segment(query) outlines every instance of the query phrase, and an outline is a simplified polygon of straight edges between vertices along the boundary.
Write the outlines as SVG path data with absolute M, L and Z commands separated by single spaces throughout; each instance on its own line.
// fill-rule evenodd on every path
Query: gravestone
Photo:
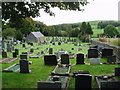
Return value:
M 34 53 L 34 49 L 30 49 L 30 53 Z
M 2 52 L 2 58 L 7 58 L 7 52 L 3 51 Z
M 21 60 L 20 61 L 20 73 L 30 73 L 29 67 L 29 63 L 28 60 L 23 60 L 25 59 Z
M 19 49 L 15 49 L 16 56 L 17 55 L 19 55 Z
M 76 60 L 76 64 L 85 64 L 84 61 L 84 54 L 78 53 L 80 54 L 77 54 Z
M 33 46 L 33 43 L 30 43 L 31 46 Z
M 16 52 L 13 52 L 13 58 L 16 58 L 17 56 Z
M 115 70 L 115 76 L 120 76 L 120 67 L 116 67 Z
M 14 50 L 14 46 L 12 46 L 11 48 L 12 52 Z
M 22 44 L 22 47 L 26 47 L 25 44 Z
M 6 42 L 2 41 L 2 48 L 5 48 L 5 43 Z
M 28 55 L 26 54 L 21 54 L 20 57 L 21 60 L 26 59 L 27 60 L 28 59 Z
M 69 64 L 69 55 L 67 54 L 62 54 L 61 57 L 61 64 Z
M 58 45 L 61 45 L 60 41 L 59 43 L 58 41 Z
M 52 43 L 52 45 L 55 45 L 55 43 Z
M 90 74 L 90 72 L 88 71 L 74 71 L 73 74 L 74 78 L 77 74 Z
M 41 54 L 44 54 L 44 51 L 41 51 Z
M 11 51 L 11 46 L 8 42 L 7 45 L 7 52 L 11 52 L 12 50 Z
M 109 48 L 103 48 L 102 51 L 102 57 L 112 56 L 113 54 L 113 49 Z
M 53 48 L 49 48 L 49 54 L 53 54 Z
M 114 55 L 110 56 L 107 56 L 107 62 L 111 64 L 114 63 L 115 65 L 116 61 L 116 56 Z
M 56 55 L 45 55 L 44 58 L 44 64 L 47 65 L 57 65 L 57 59 Z
M 74 48 L 71 49 L 74 50 Z
M 44 82 L 39 81 L 38 80 L 37 85 L 38 90 L 47 90 L 45 89 L 50 90 L 63 90 L 61 89 L 62 87 L 61 82 L 59 81 L 54 82 L 50 81 L 52 82 L 48 81 Z
M 89 49 L 88 50 L 88 58 L 97 58 L 98 56 L 98 50 L 95 48 L 91 48 Z
M 100 64 L 100 58 L 90 58 L 90 64 Z
M 75 90 L 82 90 L 86 89 L 91 90 L 92 88 L 92 76 L 88 74 L 77 74 L 75 77 Z

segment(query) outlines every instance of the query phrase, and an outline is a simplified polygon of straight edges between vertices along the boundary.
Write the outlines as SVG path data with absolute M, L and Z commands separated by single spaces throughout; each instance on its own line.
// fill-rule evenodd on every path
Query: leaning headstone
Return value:
M 77 54 L 76 60 L 76 64 L 85 64 L 84 61 L 84 54 L 78 53 L 80 54 Z
M 53 54 L 53 48 L 50 48 L 49 50 L 49 54 Z
M 45 55 L 44 58 L 44 64 L 47 65 L 57 65 L 57 59 L 56 55 Z
M 62 54 L 61 57 L 61 64 L 69 64 L 69 55 L 67 54 Z
M 16 52 L 13 52 L 13 58 L 16 58 L 17 56 Z
M 3 51 L 2 52 L 2 58 L 7 58 L 7 52 Z
M 120 67 L 116 67 L 115 70 L 115 76 L 120 76 Z
M 88 51 L 88 58 L 97 58 L 98 56 L 98 50 L 94 48 L 90 48 Z
M 28 59 L 28 55 L 26 54 L 21 54 L 20 57 L 21 61 L 23 59 Z
M 92 88 L 92 76 L 88 74 L 77 74 L 75 77 L 75 90 L 80 90 L 87 89 L 91 90 Z
M 20 60 L 20 73 L 30 73 L 29 67 L 29 63 L 28 60 Z
M 90 64 L 100 64 L 100 58 L 90 58 Z
M 112 56 L 113 54 L 113 49 L 109 48 L 103 48 L 102 51 L 102 57 Z

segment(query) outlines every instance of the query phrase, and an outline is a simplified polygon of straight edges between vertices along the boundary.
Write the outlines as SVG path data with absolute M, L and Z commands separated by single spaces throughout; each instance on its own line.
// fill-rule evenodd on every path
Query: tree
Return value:
M 2 35 L 3 39 L 7 39 L 12 37 L 16 37 L 15 36 L 16 29 L 14 28 L 7 28 L 3 30 Z
M 44 9 L 45 12 L 52 16 L 55 15 L 50 9 L 52 7 L 57 7 L 61 10 L 80 10 L 78 11 L 84 10 L 80 8 L 81 4 L 83 6 L 88 4 L 87 0 L 82 0 L 78 2 L 29 2 L 31 3 L 27 2 L 2 2 L 2 19 L 6 21 L 8 19 L 10 19 L 10 21 L 15 22 L 13 21 L 20 20 L 22 18 L 31 17 L 36 18 L 34 17 L 40 16 L 40 12 L 39 11 L 40 9 Z
M 118 35 L 118 33 L 119 33 L 115 27 L 116 26 L 111 25 L 107 25 L 104 30 L 104 34 L 109 37 L 113 37 Z
M 23 35 L 20 30 L 18 30 L 15 32 L 15 36 L 16 40 L 20 40 L 20 42 L 23 38 Z
M 86 34 L 87 27 L 86 22 L 82 22 L 82 24 L 80 28 L 81 34 L 84 35 Z
M 76 28 L 72 30 L 71 33 L 72 38 L 73 37 L 77 37 L 80 31 L 80 29 Z
M 86 29 L 86 34 L 91 35 L 93 34 L 93 32 L 90 24 L 89 23 L 88 21 Z

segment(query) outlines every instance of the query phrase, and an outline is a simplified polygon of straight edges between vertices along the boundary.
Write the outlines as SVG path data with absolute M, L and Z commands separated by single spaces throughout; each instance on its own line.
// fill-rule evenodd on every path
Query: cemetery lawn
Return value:
M 46 80 L 51 73 L 54 69 L 57 66 L 45 66 L 44 63 L 44 59 L 43 57 L 41 58 L 30 58 L 27 60 L 32 61 L 32 63 L 29 67 L 32 72 L 30 73 L 25 74 L 17 72 L 7 73 L 2 73 L 2 87 L 5 88 L 37 88 L 37 81 L 46 81 Z M 89 71 L 93 78 L 92 79 L 92 86 L 94 89 L 94 76 L 97 75 L 114 75 L 114 68 L 116 67 L 120 67 L 120 65 L 73 65 L 76 64 L 76 59 L 70 59 L 70 63 L 72 64 L 71 71 L 72 74 L 74 70 L 75 71 L 79 71 L 77 70 L 85 71 Z M 15 47 L 15 48 L 19 48 L 21 55 L 21 52 L 30 51 L 30 48 L 35 48 L 39 47 L 41 49 L 37 50 L 34 50 L 34 55 L 42 51 L 40 50 L 45 50 L 46 48 L 50 48 L 49 47 L 54 49 L 53 51 L 55 52 L 60 49 L 62 48 L 67 51 L 77 54 L 78 53 L 82 53 L 87 54 L 87 51 L 89 47 L 86 42 L 81 44 L 85 44 L 85 47 L 82 47 L 74 46 L 74 44 L 68 43 L 70 44 L 65 44 L 53 46 L 50 47 L 49 45 L 42 45 L 38 46 L 37 44 L 34 44 L 34 47 L 32 47 L 29 45 L 27 45 L 28 49 L 22 48 L 22 46 L 20 45 Z M 9 64 L 1 64 L 0 65 L 2 65 L 2 70 L 16 63 L 19 63 L 19 59 Z M 70 77 L 70 81 L 69 88 L 74 88 L 75 86 L 75 79 L 72 77 Z M 102 57 L 101 62 L 106 62 L 106 59 Z M 89 63 L 89 59 L 86 58 L 85 61 L 85 63 Z M 77 51 L 78 48 L 82 48 L 82 51 Z M 12 57 L 12 54 L 10 53 L 7 54 L 9 55 L 7 56 Z M 46 53 L 44 54 L 48 54 L 48 52 L 47 51 L 43 51 Z M 71 48 L 74 48 L 74 50 L 71 50 Z M 28 55 L 31 56 L 33 56 L 32 55 Z

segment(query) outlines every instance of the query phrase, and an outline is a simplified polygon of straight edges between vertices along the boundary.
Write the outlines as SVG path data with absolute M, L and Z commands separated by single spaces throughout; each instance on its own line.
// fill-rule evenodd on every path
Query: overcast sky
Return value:
M 34 18 L 34 20 L 40 21 L 47 25 L 53 25 L 67 23 L 73 23 L 87 21 L 102 20 L 118 20 L 118 3 L 120 0 L 93 0 L 95 1 L 91 0 L 87 0 L 90 1 L 90 4 L 87 4 L 89 5 L 82 7 L 86 10 L 82 12 L 80 11 L 70 11 L 60 10 L 57 8 L 50 9 L 55 13 L 55 17 L 53 16 L 48 16 L 50 15 L 46 13 L 42 10 L 40 10 L 41 17 Z

